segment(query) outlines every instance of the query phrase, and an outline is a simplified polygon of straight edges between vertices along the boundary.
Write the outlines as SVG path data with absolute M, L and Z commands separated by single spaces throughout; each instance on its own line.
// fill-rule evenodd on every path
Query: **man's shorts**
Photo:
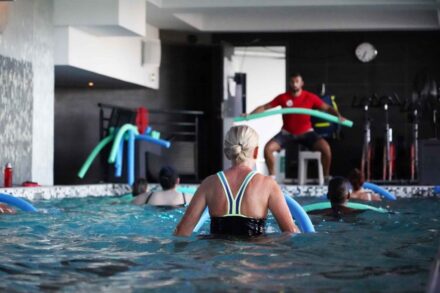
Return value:
M 314 131 L 310 131 L 300 135 L 294 135 L 284 130 L 281 130 L 278 134 L 273 137 L 272 140 L 278 143 L 281 147 L 281 148 L 285 148 L 288 143 L 293 142 L 298 143 L 306 147 L 310 150 L 313 150 L 313 147 L 318 140 L 322 137 L 315 132 Z

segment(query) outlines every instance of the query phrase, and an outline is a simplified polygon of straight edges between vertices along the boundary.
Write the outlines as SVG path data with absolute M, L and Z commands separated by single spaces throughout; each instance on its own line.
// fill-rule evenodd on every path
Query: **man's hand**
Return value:
M 338 112 L 338 117 L 340 122 L 342 123 L 343 121 L 348 120 L 340 114 Z

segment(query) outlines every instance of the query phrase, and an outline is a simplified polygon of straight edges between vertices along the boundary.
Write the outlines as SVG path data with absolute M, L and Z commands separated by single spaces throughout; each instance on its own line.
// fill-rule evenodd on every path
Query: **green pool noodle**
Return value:
M 358 203 L 349 202 L 346 206 L 350 208 L 361 210 L 371 210 L 377 212 L 383 213 L 387 213 L 388 212 L 386 209 L 374 207 L 369 205 Z M 307 205 L 303 206 L 303 209 L 307 212 L 331 208 L 331 203 L 327 201 L 325 202 L 320 202 Z
M 274 115 L 283 114 L 300 114 L 313 116 L 331 122 L 340 124 L 347 127 L 353 127 L 353 122 L 349 120 L 345 120 L 341 122 L 338 117 L 321 111 L 314 110 L 303 108 L 286 108 L 280 109 L 267 111 L 260 113 L 252 114 L 245 117 L 235 117 L 233 122 L 240 122 L 245 121 L 262 118 Z
M 156 139 L 160 139 L 160 132 L 156 131 L 152 131 L 151 133 L 151 137 L 155 138 Z
M 78 173 L 77 176 L 82 179 L 85 175 L 96 157 L 102 149 L 114 139 L 114 134 L 110 134 L 99 142 L 99 143 L 92 151 L 88 157 Z
M 124 124 L 119 130 L 117 133 L 113 143 L 112 147 L 108 161 L 110 163 L 114 163 L 116 158 L 118 147 L 119 149 L 120 142 L 124 137 L 125 132 L 131 130 L 137 135 L 139 134 L 137 127 L 131 124 Z

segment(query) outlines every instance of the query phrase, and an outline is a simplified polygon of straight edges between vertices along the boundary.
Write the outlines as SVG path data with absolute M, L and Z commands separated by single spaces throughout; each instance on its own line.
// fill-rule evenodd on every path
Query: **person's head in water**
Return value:
M 140 195 L 138 194 L 146 193 L 148 188 L 148 183 L 146 179 L 142 178 L 138 178 L 135 182 L 132 189 L 132 195 L 135 196 Z
M 328 190 L 327 197 L 330 201 L 332 205 L 332 206 L 336 206 L 343 205 L 350 197 L 350 186 L 348 180 L 342 177 L 336 177 L 332 179 L 331 179 L 328 186 Z
M 352 186 L 354 192 L 355 191 L 360 190 L 365 181 L 362 173 L 359 169 L 355 168 L 349 173 L 348 178 L 349 181 Z
M 172 189 L 180 182 L 180 179 L 177 172 L 173 167 L 169 166 L 166 166 L 162 167 L 159 173 L 159 182 L 163 190 L 167 190 Z
M 302 77 L 300 73 L 295 73 L 291 75 L 290 80 L 290 86 L 293 93 L 296 94 L 300 92 L 301 91 L 304 84 L 303 78 Z
M 229 160 L 234 164 L 237 164 L 245 162 L 251 163 L 257 158 L 258 154 L 258 144 L 259 138 L 257 133 L 254 129 L 250 127 L 245 125 L 235 126 L 230 128 L 225 137 L 224 146 L 224 153 Z

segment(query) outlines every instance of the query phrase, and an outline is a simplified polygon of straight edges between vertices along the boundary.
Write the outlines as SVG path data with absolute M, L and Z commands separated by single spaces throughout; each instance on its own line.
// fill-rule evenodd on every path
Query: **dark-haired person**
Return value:
M 363 174 L 361 173 L 359 169 L 354 169 L 348 174 L 348 179 L 352 187 L 351 199 L 355 199 L 367 201 L 381 201 L 381 197 L 373 192 L 372 191 L 363 189 L 362 187 L 365 181 L 364 178 Z
M 326 216 L 330 216 L 334 217 L 338 219 L 345 215 L 357 214 L 363 212 L 364 210 L 355 209 L 347 207 L 347 204 L 350 198 L 350 194 L 351 188 L 350 184 L 346 178 L 342 177 L 336 177 L 331 179 L 328 185 L 328 190 L 327 197 L 331 204 L 331 208 L 313 211 L 309 213 L 314 214 L 318 214 Z
M 321 152 L 321 160 L 323 165 L 325 180 L 329 181 L 329 176 L 331 160 L 331 150 L 329 145 L 326 140 L 319 136 L 313 129 L 310 117 L 309 115 L 288 114 L 283 116 L 283 125 L 282 130 L 265 145 L 264 152 L 267 167 L 270 175 L 274 178 L 275 172 L 274 166 L 275 162 L 273 152 L 278 152 L 290 142 L 296 142 L 312 150 Z M 298 108 L 317 109 L 339 117 L 340 120 L 345 120 L 338 111 L 327 104 L 316 95 L 303 89 L 304 83 L 301 74 L 297 73 L 291 76 L 290 81 L 290 86 L 291 90 L 279 95 L 268 103 L 258 107 L 249 114 L 259 113 L 278 106 L 285 108 Z
M 137 205 L 145 205 L 147 198 L 152 194 L 147 192 L 148 188 L 148 182 L 145 178 L 140 178 L 135 181 L 135 182 L 132 189 L 132 194 L 134 198 L 131 203 Z
M 187 194 L 180 192 L 176 190 L 177 185 L 181 182 L 177 172 L 173 167 L 169 166 L 165 166 L 160 170 L 159 175 L 159 182 L 162 188 L 162 191 L 156 191 L 151 194 L 146 200 L 145 204 L 157 206 L 173 206 L 177 207 L 182 206 L 186 206 L 192 200 L 192 195 Z

